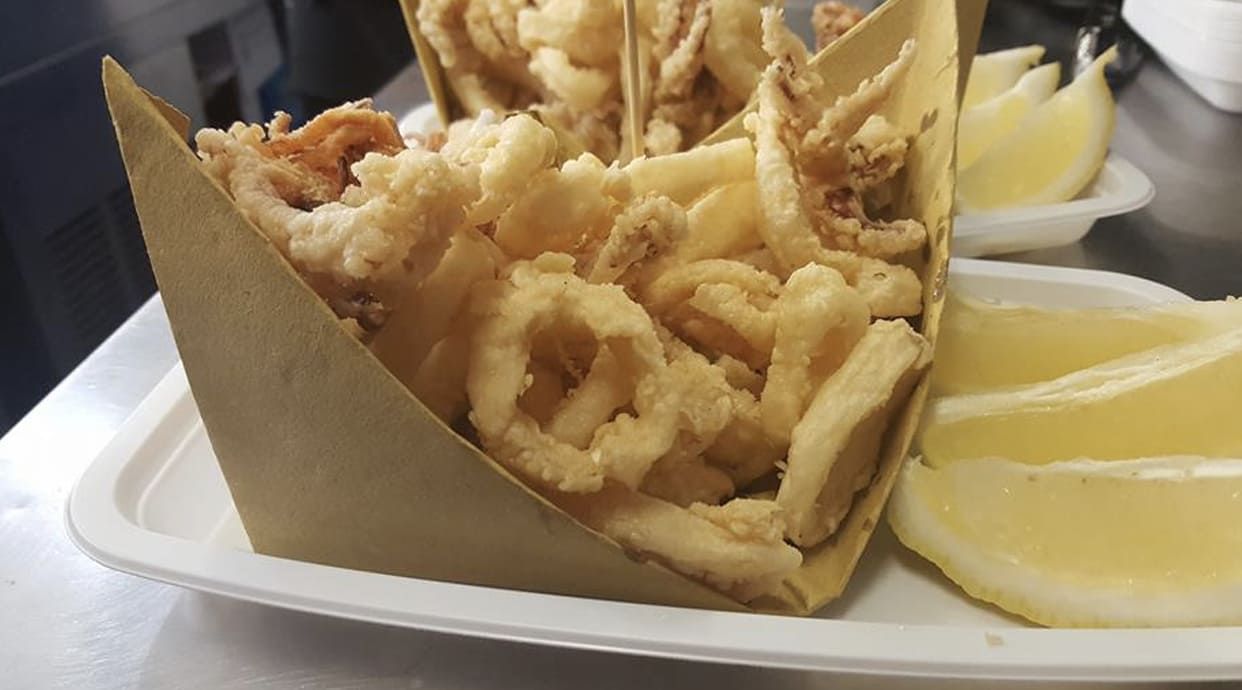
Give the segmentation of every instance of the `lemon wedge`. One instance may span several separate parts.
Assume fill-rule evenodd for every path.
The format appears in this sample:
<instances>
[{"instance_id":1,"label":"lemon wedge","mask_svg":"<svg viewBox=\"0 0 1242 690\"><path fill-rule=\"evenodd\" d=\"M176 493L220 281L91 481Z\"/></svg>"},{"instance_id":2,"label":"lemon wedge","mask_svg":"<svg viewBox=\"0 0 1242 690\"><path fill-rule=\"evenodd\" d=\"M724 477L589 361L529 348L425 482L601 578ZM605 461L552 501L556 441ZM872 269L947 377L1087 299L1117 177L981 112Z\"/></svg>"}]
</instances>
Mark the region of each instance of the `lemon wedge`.
<instances>
[{"instance_id":1,"label":"lemon wedge","mask_svg":"<svg viewBox=\"0 0 1242 690\"><path fill-rule=\"evenodd\" d=\"M1017 128L1019 124L1040 103L1048 99L1057 89L1060 77L1060 63L1051 63L1036 68L1026 73L1007 91L991 99L963 111L960 116L958 132L958 170L964 170L980 158L989 147Z\"/></svg>"},{"instance_id":2,"label":"lemon wedge","mask_svg":"<svg viewBox=\"0 0 1242 690\"><path fill-rule=\"evenodd\" d=\"M913 458L902 468L890 500L887 518L900 541L934 563L969 594L1041 624L1060 626L1185 626L1242 625L1242 459L1206 459L1199 457L1165 457L1113 462L1082 460L1035 467L1001 459L977 459L934 470Z\"/></svg>"},{"instance_id":3,"label":"lemon wedge","mask_svg":"<svg viewBox=\"0 0 1242 690\"><path fill-rule=\"evenodd\" d=\"M994 391L939 398L928 405L919 441L927 462L934 467L969 458L1000 457L1036 464L1086 457L1105 460L1180 454L1242 458L1242 427L1239 422L1242 397L1242 327L1210 338L1160 347L1113 360L1048 381Z\"/></svg>"},{"instance_id":4,"label":"lemon wedge","mask_svg":"<svg viewBox=\"0 0 1242 690\"><path fill-rule=\"evenodd\" d=\"M1105 159L1115 122L1115 106L1103 69L1117 54L1111 47L1071 83L1040 104L1011 132L992 145L971 165L958 175L958 200L963 211L974 212L1003 208L1061 202L1071 199L1086 187L1098 172Z\"/></svg>"},{"instance_id":5,"label":"lemon wedge","mask_svg":"<svg viewBox=\"0 0 1242 690\"><path fill-rule=\"evenodd\" d=\"M977 55L973 58L961 108L966 109L999 95L1014 85L1024 73L1039 62L1045 53L1045 47L1038 45L1031 45Z\"/></svg>"},{"instance_id":6,"label":"lemon wedge","mask_svg":"<svg viewBox=\"0 0 1242 690\"><path fill-rule=\"evenodd\" d=\"M1071 372L1151 348L1214 336L1242 325L1242 300L1174 303L1140 307L1076 309L1056 309L991 303L950 292L946 303L932 375L933 394L938 395L962 394L1050 380Z\"/></svg>"}]
</instances>

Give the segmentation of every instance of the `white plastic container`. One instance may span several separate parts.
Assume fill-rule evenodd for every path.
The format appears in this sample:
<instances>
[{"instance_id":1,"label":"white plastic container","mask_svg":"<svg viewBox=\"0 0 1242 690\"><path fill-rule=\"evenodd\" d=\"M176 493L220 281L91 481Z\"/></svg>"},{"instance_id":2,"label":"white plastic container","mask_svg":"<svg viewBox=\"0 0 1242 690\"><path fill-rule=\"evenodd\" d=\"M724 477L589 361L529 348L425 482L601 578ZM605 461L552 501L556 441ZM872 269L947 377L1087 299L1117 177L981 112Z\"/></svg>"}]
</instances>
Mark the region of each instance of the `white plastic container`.
<instances>
[{"instance_id":1,"label":"white plastic container","mask_svg":"<svg viewBox=\"0 0 1242 690\"><path fill-rule=\"evenodd\" d=\"M1242 112L1242 3L1235 0L1182 0L1178 2L1163 0L1128 0L1123 5L1122 16L1138 34L1144 38L1172 70L1207 101L1219 109L1231 112Z\"/></svg>"},{"instance_id":2,"label":"white plastic container","mask_svg":"<svg viewBox=\"0 0 1242 690\"><path fill-rule=\"evenodd\" d=\"M70 495L67 510L68 531L78 547L105 566L201 591L318 614L483 637L656 656L762 666L883 674L988 678L1134 680L1242 679L1242 628L1118 630L1055 630L1024 627L1014 618L969 599L930 565L901 548L886 527L879 527L845 596L810 619L632 604L405 578L257 555L250 549L180 367L176 367L138 408L106 450L89 467ZM1066 306L1118 306L1188 299L1170 288L1119 274L963 259L952 263L951 285L966 293L1009 301Z\"/></svg>"},{"instance_id":3,"label":"white plastic container","mask_svg":"<svg viewBox=\"0 0 1242 690\"><path fill-rule=\"evenodd\" d=\"M954 256L977 257L1054 247L1073 243L1085 236L1099 218L1123 214L1146 206L1155 196L1154 185L1144 173L1119 155L1110 153L1096 179L1076 198L1067 202L962 215L956 217L953 231L952 252Z\"/></svg>"},{"instance_id":4,"label":"white plastic container","mask_svg":"<svg viewBox=\"0 0 1242 690\"><path fill-rule=\"evenodd\" d=\"M1084 237L1099 218L1122 214L1143 207L1151 201L1155 193L1154 186L1146 175L1117 154L1111 153L1094 182L1075 199L1068 202L960 216L955 221L952 250L953 256L976 257L1053 247L1073 243ZM415 108L400 119L399 128L406 135L430 132L440 128L434 109L430 104Z\"/></svg>"}]
</instances>

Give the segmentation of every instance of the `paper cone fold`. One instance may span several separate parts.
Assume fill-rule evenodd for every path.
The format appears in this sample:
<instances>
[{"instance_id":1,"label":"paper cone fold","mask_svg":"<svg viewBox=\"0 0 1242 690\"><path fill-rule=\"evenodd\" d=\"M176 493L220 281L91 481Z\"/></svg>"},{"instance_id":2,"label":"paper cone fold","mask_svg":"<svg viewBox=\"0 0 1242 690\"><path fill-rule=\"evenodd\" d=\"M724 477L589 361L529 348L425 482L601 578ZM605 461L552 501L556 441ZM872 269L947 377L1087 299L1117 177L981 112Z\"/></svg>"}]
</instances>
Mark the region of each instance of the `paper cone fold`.
<instances>
[{"instance_id":1,"label":"paper cone fold","mask_svg":"<svg viewBox=\"0 0 1242 690\"><path fill-rule=\"evenodd\" d=\"M114 60L104 59L104 85L156 278L199 411L252 545L259 553L376 572L561 594L729 610L745 608L713 590L661 567L633 559L613 542L575 522L442 424L353 336L203 169L184 141L185 117L142 91ZM921 331L934 340L941 310L950 231L958 85L958 41L953 0L892 0L836 46L835 56L817 63L842 94L886 65L906 38L918 39L918 55L886 113L894 123L916 133L898 209L925 222L931 236ZM879 517L896 472L909 446L926 393L924 380L890 428L874 483L859 496L836 536L806 554L805 563L779 594L754 603L755 610L806 615L840 594Z\"/></svg>"}]
</instances>

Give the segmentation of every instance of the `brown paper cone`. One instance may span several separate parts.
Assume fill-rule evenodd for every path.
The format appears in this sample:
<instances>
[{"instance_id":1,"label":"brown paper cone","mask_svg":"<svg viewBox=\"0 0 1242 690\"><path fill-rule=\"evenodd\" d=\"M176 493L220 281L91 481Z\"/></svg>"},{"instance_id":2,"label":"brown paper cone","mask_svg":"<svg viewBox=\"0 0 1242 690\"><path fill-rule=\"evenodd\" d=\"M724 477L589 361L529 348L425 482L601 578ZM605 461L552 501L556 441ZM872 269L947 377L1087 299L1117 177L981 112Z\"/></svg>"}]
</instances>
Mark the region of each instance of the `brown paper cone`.
<instances>
[{"instance_id":1,"label":"brown paper cone","mask_svg":"<svg viewBox=\"0 0 1242 690\"><path fill-rule=\"evenodd\" d=\"M633 561L614 543L590 531L516 481L507 472L446 428L349 333L220 187L204 174L176 127L185 126L139 88L114 60L104 59L104 85L152 263L189 382L210 439L253 547L260 553L363 570L509 588L665 604L739 610L741 606L714 591L657 566Z\"/></svg>"},{"instance_id":2,"label":"brown paper cone","mask_svg":"<svg viewBox=\"0 0 1242 690\"><path fill-rule=\"evenodd\" d=\"M190 385L246 531L259 553L370 571L509 588L652 603L744 611L744 607L709 588L657 566L632 560L618 545L579 524L444 426L355 339L203 169L184 142L184 117L142 91L116 62L104 59L104 84L151 259ZM832 65L833 85L844 92L885 66L908 36L919 39L917 58L886 114L897 124L919 132L909 156L906 191L897 201L904 212L925 222L931 234L922 331L934 341L942 303L951 215L957 88L957 39L953 0L892 0L860 29ZM923 381L890 429L874 483L860 494L836 537L807 553L805 563L780 594L755 603L753 609L805 615L840 595L879 517L897 469L908 448L927 390Z\"/></svg>"}]
</instances>

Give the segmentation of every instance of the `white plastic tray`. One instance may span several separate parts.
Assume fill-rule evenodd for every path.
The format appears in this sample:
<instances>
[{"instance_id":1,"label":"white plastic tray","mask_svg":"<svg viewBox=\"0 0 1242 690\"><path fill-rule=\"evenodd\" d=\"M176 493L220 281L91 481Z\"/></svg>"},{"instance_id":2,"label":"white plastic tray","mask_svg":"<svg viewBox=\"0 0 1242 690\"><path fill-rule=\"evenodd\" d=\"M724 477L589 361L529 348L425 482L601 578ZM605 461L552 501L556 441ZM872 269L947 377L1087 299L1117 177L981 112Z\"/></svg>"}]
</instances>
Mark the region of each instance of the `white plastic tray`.
<instances>
[{"instance_id":1,"label":"white plastic tray","mask_svg":"<svg viewBox=\"0 0 1242 690\"><path fill-rule=\"evenodd\" d=\"M1155 197L1155 189L1149 178L1139 169L1116 153L1110 153L1094 182L1075 199L1067 202L973 214L960 215L955 219L952 243L953 256L972 257L985 256L1054 247L1073 243L1084 237L1098 219L1123 214L1146 206Z\"/></svg>"},{"instance_id":2,"label":"white plastic tray","mask_svg":"<svg viewBox=\"0 0 1242 690\"><path fill-rule=\"evenodd\" d=\"M590 649L761 666L929 676L1144 680L1242 678L1242 628L1175 630L1045 630L1026 627L1016 619L967 598L930 565L898 545L885 527L878 530L845 597L810 619L706 611L602 601L389 576L257 555L250 549L179 366L161 382L82 477L72 493L67 510L68 530L78 547L105 566L211 593L326 615L470 635ZM1123 305L1187 299L1174 290L1144 280L1100 272L957 259L951 277L957 289L987 298L1058 305Z\"/></svg>"},{"instance_id":3,"label":"white plastic tray","mask_svg":"<svg viewBox=\"0 0 1242 690\"><path fill-rule=\"evenodd\" d=\"M955 220L952 252L954 256L977 257L1059 246L1075 242L1082 238L1099 218L1119 215L1146 206L1155 196L1154 186L1145 174L1119 155L1111 153L1094 182L1076 199L1062 203L959 216ZM399 129L407 135L430 132L440 128L434 109L429 103L412 110L400 119Z\"/></svg>"}]
</instances>

